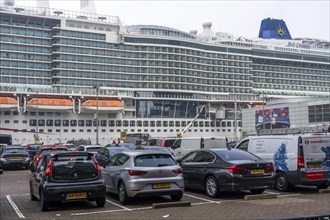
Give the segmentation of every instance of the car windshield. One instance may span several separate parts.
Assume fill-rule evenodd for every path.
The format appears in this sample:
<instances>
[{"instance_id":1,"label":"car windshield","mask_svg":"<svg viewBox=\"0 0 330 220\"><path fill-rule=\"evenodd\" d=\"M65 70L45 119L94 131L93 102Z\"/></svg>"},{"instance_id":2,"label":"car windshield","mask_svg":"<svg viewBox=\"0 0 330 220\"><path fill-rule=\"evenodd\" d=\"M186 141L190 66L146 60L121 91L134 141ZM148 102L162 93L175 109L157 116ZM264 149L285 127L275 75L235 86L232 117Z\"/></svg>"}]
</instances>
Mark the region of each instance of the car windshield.
<instances>
[{"instance_id":1,"label":"car windshield","mask_svg":"<svg viewBox=\"0 0 330 220\"><path fill-rule=\"evenodd\" d=\"M26 150L23 148L6 148L4 152L7 153L24 153Z\"/></svg>"},{"instance_id":2,"label":"car windshield","mask_svg":"<svg viewBox=\"0 0 330 220\"><path fill-rule=\"evenodd\" d=\"M254 160L259 160L260 158L248 152L240 150L233 149L231 150L223 150L215 151L216 154L220 156L223 160L228 161L246 160L251 160L256 161Z\"/></svg>"},{"instance_id":3,"label":"car windshield","mask_svg":"<svg viewBox=\"0 0 330 220\"><path fill-rule=\"evenodd\" d=\"M96 152L101 148L103 147L89 147L85 149L87 150L85 151L90 152Z\"/></svg>"},{"instance_id":4,"label":"car windshield","mask_svg":"<svg viewBox=\"0 0 330 220\"><path fill-rule=\"evenodd\" d=\"M168 154L145 154L147 155L142 155L136 156L135 160L134 160L136 168L137 167L154 167L167 166L171 166L176 164L173 158Z\"/></svg>"},{"instance_id":5,"label":"car windshield","mask_svg":"<svg viewBox=\"0 0 330 220\"><path fill-rule=\"evenodd\" d=\"M118 149L114 148L107 149L109 150L110 157L111 156L119 152L121 152L125 150L126 149L118 148L120 149L116 148Z\"/></svg>"},{"instance_id":6,"label":"car windshield","mask_svg":"<svg viewBox=\"0 0 330 220\"><path fill-rule=\"evenodd\" d=\"M31 144L33 145L28 145L30 148L30 150L39 150L37 149L41 146L39 145L35 145Z\"/></svg>"},{"instance_id":7,"label":"car windshield","mask_svg":"<svg viewBox=\"0 0 330 220\"><path fill-rule=\"evenodd\" d=\"M55 151L66 151L69 149L63 148L48 148L50 149L46 149L42 150L41 154L42 156Z\"/></svg>"}]
</instances>

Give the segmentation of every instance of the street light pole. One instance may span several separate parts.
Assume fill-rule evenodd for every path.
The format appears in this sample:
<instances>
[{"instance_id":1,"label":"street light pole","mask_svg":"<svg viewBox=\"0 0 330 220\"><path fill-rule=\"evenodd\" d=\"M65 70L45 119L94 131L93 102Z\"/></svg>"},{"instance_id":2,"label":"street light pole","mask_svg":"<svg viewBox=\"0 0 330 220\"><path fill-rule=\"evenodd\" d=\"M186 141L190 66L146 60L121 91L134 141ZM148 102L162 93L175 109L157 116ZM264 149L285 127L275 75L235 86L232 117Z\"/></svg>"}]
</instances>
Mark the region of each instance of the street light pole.
<instances>
[{"instance_id":1,"label":"street light pole","mask_svg":"<svg viewBox=\"0 0 330 220\"><path fill-rule=\"evenodd\" d=\"M36 117L37 121L36 126L36 132L38 135L38 120L39 110L38 101L39 103L38 90L36 93L37 100L36 109Z\"/></svg>"},{"instance_id":2,"label":"street light pole","mask_svg":"<svg viewBox=\"0 0 330 220\"><path fill-rule=\"evenodd\" d=\"M99 86L97 85L95 85L92 87L96 89L97 100L96 98L96 114L95 118L96 120L96 143L98 146L99 142L99 136L98 127L99 125L98 120L98 116L99 102L98 104L99 98Z\"/></svg>"},{"instance_id":3,"label":"street light pole","mask_svg":"<svg viewBox=\"0 0 330 220\"><path fill-rule=\"evenodd\" d=\"M263 127L263 131L265 128L265 113L264 104L265 106L264 99L264 90L263 93L263 99L262 97L263 101L263 115L262 113L263 119L263 125L262 123Z\"/></svg>"}]
</instances>

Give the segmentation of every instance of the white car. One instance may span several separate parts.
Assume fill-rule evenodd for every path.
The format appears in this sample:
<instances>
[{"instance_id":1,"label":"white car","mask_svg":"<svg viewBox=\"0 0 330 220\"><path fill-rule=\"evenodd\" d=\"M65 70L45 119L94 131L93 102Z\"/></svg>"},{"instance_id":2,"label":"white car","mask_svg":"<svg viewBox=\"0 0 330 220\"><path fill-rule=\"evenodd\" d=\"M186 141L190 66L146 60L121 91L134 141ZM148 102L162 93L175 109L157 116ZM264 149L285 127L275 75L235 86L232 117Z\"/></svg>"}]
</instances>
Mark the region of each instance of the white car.
<instances>
[{"instance_id":1,"label":"white car","mask_svg":"<svg viewBox=\"0 0 330 220\"><path fill-rule=\"evenodd\" d=\"M103 147L100 145L80 145L77 149L77 151L84 151L89 152L95 154L96 154L97 151L101 148Z\"/></svg>"}]
</instances>

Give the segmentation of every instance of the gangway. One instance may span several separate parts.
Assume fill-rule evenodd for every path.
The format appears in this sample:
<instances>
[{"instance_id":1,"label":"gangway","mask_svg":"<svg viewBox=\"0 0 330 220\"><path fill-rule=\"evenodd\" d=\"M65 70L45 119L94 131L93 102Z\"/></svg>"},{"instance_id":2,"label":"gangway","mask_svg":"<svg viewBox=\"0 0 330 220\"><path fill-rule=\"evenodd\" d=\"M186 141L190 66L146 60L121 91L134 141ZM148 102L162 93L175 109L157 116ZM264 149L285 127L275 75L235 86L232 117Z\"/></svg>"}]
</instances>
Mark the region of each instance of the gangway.
<instances>
[{"instance_id":1,"label":"gangway","mask_svg":"<svg viewBox=\"0 0 330 220\"><path fill-rule=\"evenodd\" d=\"M205 107L205 105L202 105L202 106L199 112L198 113L192 120L181 132L177 133L177 137L179 138L183 136L183 134L185 134L192 125L193 123L199 116L202 112Z\"/></svg>"},{"instance_id":2,"label":"gangway","mask_svg":"<svg viewBox=\"0 0 330 220\"><path fill-rule=\"evenodd\" d=\"M263 130L259 130L257 131L257 135L278 135L293 134L297 134L316 133L329 133L330 131L330 125L324 125L322 126L308 127L290 128L269 129Z\"/></svg>"}]
</instances>

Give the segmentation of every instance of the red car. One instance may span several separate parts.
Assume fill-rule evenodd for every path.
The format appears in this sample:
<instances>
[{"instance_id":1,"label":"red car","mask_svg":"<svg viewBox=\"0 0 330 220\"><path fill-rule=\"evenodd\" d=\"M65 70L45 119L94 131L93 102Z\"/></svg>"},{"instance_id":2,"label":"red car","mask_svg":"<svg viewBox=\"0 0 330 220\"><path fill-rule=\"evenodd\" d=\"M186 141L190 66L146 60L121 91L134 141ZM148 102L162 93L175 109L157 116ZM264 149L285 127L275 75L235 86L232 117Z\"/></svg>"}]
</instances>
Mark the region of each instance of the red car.
<instances>
[{"instance_id":1,"label":"red car","mask_svg":"<svg viewBox=\"0 0 330 220\"><path fill-rule=\"evenodd\" d=\"M51 152L58 151L67 151L69 150L65 147L56 146L52 145L44 145L40 147L40 148L35 155L32 162L31 161L30 168L31 170L35 169L40 159L45 155Z\"/></svg>"}]
</instances>

